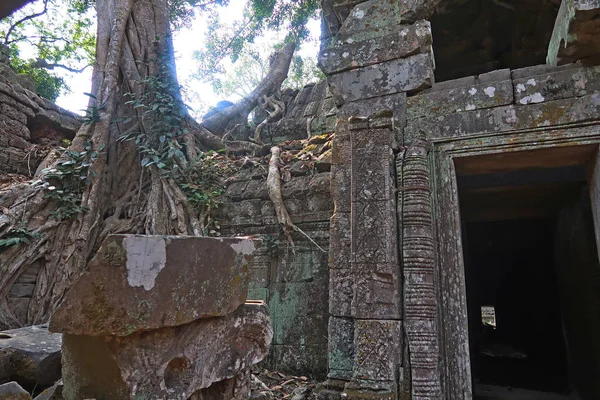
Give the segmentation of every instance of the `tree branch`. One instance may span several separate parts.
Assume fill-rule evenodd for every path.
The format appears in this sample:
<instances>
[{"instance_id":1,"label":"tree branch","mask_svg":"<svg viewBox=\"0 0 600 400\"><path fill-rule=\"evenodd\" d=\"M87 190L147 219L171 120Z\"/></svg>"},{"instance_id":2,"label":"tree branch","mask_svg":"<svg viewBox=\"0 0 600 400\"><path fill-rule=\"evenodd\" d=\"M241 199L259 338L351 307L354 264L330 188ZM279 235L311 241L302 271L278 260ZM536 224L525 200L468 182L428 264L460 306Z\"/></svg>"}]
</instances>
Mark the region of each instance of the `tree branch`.
<instances>
[{"instance_id":1,"label":"tree branch","mask_svg":"<svg viewBox=\"0 0 600 400\"><path fill-rule=\"evenodd\" d=\"M247 118L247 115L258 105L258 100L264 96L269 97L278 90L283 82L287 77L291 61L296 47L296 43L290 43L274 54L269 72L253 91L247 96L237 103L215 114L201 123L206 129L217 135L223 135L229 122L237 118Z\"/></svg>"},{"instance_id":2,"label":"tree branch","mask_svg":"<svg viewBox=\"0 0 600 400\"><path fill-rule=\"evenodd\" d=\"M47 13L47 10L48 0L44 0L44 7L43 11L29 15L23 18L15 23L9 28L7 32L4 40L4 44L7 45L13 42L14 41L9 41L9 38L11 34L17 26L27 21L38 17L43 15Z\"/></svg>"},{"instance_id":3,"label":"tree branch","mask_svg":"<svg viewBox=\"0 0 600 400\"><path fill-rule=\"evenodd\" d=\"M33 67L38 68L43 68L53 70L51 69L57 68L61 68L74 73L79 73L83 72L86 68L90 67L90 65L87 65L82 68L78 69L69 67L62 64L56 63L49 63L45 60L41 59L38 58L34 64L33 63Z\"/></svg>"}]
</instances>

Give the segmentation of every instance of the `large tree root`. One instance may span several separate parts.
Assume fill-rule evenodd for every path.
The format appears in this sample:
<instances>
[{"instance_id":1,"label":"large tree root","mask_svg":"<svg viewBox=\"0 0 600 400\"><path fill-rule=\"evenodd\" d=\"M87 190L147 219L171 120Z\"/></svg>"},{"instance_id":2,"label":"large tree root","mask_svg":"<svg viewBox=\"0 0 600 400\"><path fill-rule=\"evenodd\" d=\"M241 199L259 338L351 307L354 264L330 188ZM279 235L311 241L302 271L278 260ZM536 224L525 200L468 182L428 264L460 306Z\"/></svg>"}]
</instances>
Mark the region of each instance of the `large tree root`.
<instances>
[{"instance_id":1,"label":"large tree root","mask_svg":"<svg viewBox=\"0 0 600 400\"><path fill-rule=\"evenodd\" d=\"M303 235L312 243L323 252L328 252L320 246L306 233L294 224L291 219L283 201L281 189L281 177L279 168L281 163L280 159L281 149L277 146L273 146L271 149L271 157L269 163L267 182L268 193L274 207L278 221L283 227L284 233L289 244L294 248L294 243L291 235L293 231L297 231Z\"/></svg>"}]
</instances>

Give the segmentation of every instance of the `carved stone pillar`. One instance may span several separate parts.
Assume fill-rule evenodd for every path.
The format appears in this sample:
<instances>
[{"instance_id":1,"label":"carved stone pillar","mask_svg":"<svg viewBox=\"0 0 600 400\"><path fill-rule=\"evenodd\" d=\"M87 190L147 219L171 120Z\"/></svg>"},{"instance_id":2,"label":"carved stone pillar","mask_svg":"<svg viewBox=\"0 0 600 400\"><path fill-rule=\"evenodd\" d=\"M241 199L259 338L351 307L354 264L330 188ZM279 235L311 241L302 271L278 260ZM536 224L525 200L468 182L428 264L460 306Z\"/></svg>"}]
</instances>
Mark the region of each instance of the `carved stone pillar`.
<instances>
[{"instance_id":1,"label":"carved stone pillar","mask_svg":"<svg viewBox=\"0 0 600 400\"><path fill-rule=\"evenodd\" d=\"M404 279L404 327L406 332L410 356L412 399L441 399L441 391L439 357L439 346L437 320L437 304L434 280L435 253L430 183L430 170L427 156L428 152L424 138L418 138L410 144L403 155L398 158L398 170L403 172L398 176L398 191L401 198L403 275Z\"/></svg>"}]
</instances>

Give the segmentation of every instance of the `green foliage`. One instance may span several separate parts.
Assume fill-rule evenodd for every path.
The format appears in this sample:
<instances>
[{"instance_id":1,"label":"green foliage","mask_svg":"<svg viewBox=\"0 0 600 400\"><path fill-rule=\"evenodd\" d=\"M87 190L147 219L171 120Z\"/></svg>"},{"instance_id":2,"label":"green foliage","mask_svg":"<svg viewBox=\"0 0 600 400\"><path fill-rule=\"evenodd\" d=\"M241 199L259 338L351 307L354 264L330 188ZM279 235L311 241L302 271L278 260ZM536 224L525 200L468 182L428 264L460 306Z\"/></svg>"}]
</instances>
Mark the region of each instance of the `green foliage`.
<instances>
[{"instance_id":1,"label":"green foliage","mask_svg":"<svg viewBox=\"0 0 600 400\"><path fill-rule=\"evenodd\" d=\"M32 78L37 92L42 96L54 101L59 95L70 90L64 80L51 71L57 68L61 68L74 72L78 72L93 64L95 57L95 33L93 29L93 16L90 0L70 0L62 2L54 0L40 0L26 6L12 15L0 21L0 45L9 47L9 62L15 72Z\"/></svg>"},{"instance_id":2,"label":"green foliage","mask_svg":"<svg viewBox=\"0 0 600 400\"><path fill-rule=\"evenodd\" d=\"M186 196L188 203L204 220L205 234L216 233L213 228L219 228L215 221L211 219L210 213L221 206L222 202L220 196L225 192L224 177L230 175L231 169L227 163L222 161L222 157L215 152L210 151L205 153L201 153L196 159L189 162L185 168L173 171L173 175L176 182Z\"/></svg>"},{"instance_id":3,"label":"green foliage","mask_svg":"<svg viewBox=\"0 0 600 400\"><path fill-rule=\"evenodd\" d=\"M208 8L205 13L206 20L208 25L205 49L196 52L194 56L199 63L199 78L204 79L214 74L224 72L222 61L228 58L233 62L237 61L246 46L254 43L256 39L268 31L272 32L277 31L286 33L283 42L294 42L298 43L307 38L309 33L306 25L309 19L316 16L319 4L318 0L248 0L242 20L235 21L229 25L225 24L216 7Z\"/></svg>"},{"instance_id":4,"label":"green foliage","mask_svg":"<svg viewBox=\"0 0 600 400\"><path fill-rule=\"evenodd\" d=\"M64 92L70 89L63 78L54 75L50 73L45 69L39 68L34 65L36 65L34 60L24 60L16 56L10 57L10 66L17 74L32 78L36 92L41 96L49 100L54 101Z\"/></svg>"},{"instance_id":5,"label":"green foliage","mask_svg":"<svg viewBox=\"0 0 600 400\"><path fill-rule=\"evenodd\" d=\"M40 236L39 233L32 232L26 227L25 223L21 223L16 227L11 229L7 232L3 236L0 240L0 252L10 247L23 243L27 244L32 239Z\"/></svg>"},{"instance_id":6,"label":"green foliage","mask_svg":"<svg viewBox=\"0 0 600 400\"><path fill-rule=\"evenodd\" d=\"M142 167L148 167L153 165L162 170L171 170L176 164L176 159L183 159L184 155L179 140L182 136L189 133L189 129L184 125L185 111L181 103L175 94L178 87L171 77L169 63L164 59L159 62L159 73L155 76L151 76L137 83L144 89L141 95L130 93L125 94L130 99L124 103L130 106L137 112L141 114L141 118L144 122L144 129L135 130L121 136L118 140L123 141L134 140L140 154ZM135 118L131 116L122 121L125 125L130 123Z\"/></svg>"},{"instance_id":7,"label":"green foliage","mask_svg":"<svg viewBox=\"0 0 600 400\"><path fill-rule=\"evenodd\" d=\"M55 167L42 170L42 174L43 178L32 183L35 185L41 187L46 190L45 197L54 201L58 206L56 210L50 214L52 218L63 221L71 219L82 213L87 212L87 207L81 205L81 198L85 187L91 183L89 179L90 172L89 167L98 157L99 153L93 150L91 143L85 142L83 151L79 152L63 148L64 153Z\"/></svg>"},{"instance_id":8,"label":"green foliage","mask_svg":"<svg viewBox=\"0 0 600 400\"><path fill-rule=\"evenodd\" d=\"M100 120L100 110L104 109L106 105L106 102L96 106L97 97L92 94L88 93L83 93L88 96L95 100L88 108L83 110L85 115L82 118L82 123L85 125L90 125L95 123Z\"/></svg>"}]
</instances>

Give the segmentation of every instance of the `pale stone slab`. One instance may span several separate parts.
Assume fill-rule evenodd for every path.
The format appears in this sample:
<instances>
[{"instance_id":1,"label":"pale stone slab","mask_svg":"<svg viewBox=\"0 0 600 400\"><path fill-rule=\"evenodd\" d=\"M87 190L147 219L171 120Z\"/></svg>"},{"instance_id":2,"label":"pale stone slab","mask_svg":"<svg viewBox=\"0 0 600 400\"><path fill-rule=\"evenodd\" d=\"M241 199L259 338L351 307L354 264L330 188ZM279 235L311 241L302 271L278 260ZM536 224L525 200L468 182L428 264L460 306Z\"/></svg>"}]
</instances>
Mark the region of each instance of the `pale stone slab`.
<instances>
[{"instance_id":1,"label":"pale stone slab","mask_svg":"<svg viewBox=\"0 0 600 400\"><path fill-rule=\"evenodd\" d=\"M246 301L248 285L248 266L251 256L259 242L244 238L183 237L128 235L111 235L103 243L99 251L89 263L88 268L77 281L51 319L50 331L84 335L114 335L123 336L142 331L185 324L200 318L227 315Z\"/></svg>"}]
</instances>

